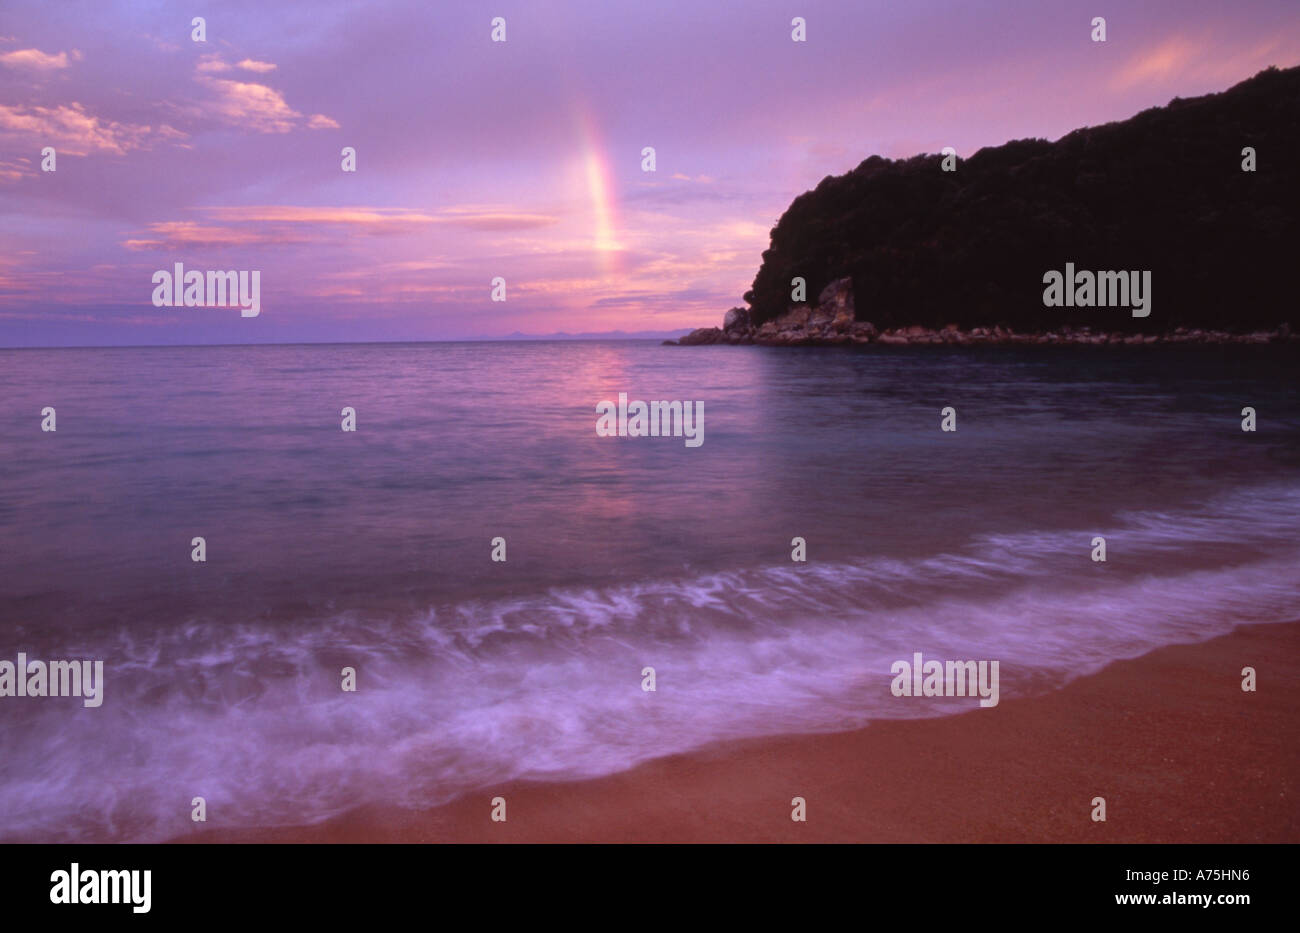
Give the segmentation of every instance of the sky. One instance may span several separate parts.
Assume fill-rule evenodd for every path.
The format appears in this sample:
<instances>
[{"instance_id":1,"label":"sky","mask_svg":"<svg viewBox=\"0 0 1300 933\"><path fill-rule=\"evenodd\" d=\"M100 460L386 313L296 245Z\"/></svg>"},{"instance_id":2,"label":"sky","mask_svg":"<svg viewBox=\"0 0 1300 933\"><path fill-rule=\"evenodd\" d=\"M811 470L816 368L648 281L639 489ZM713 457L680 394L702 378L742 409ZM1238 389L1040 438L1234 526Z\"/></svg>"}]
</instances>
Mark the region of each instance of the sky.
<instances>
[{"instance_id":1,"label":"sky","mask_svg":"<svg viewBox=\"0 0 1300 933\"><path fill-rule=\"evenodd\" d=\"M1167 101L1225 89L1267 67L1300 64L1300 4L1292 0L1125 0L987 0L983 2L772 0L369 2L350 0L194 2L1 0L0 5L0 347L464 339L526 333L667 330L717 324L750 286L774 224L794 197L874 154L896 159L953 146L960 156L1019 137L1058 138L1076 127L1114 121ZM155 308L153 275L180 262L186 270L256 270L260 279L260 314L248 318L232 307ZM1106 17L1106 42L1092 41L1095 16ZM356 150L356 172L342 171L344 146ZM806 21L806 42L792 41L793 18ZM505 19L505 42L492 41L494 16ZM55 171L41 171L45 147L55 149ZM643 148L655 149L655 172L643 171ZM194 41L193 17L204 17L205 41ZM505 279L504 301L492 300L496 277Z\"/></svg>"}]
</instances>

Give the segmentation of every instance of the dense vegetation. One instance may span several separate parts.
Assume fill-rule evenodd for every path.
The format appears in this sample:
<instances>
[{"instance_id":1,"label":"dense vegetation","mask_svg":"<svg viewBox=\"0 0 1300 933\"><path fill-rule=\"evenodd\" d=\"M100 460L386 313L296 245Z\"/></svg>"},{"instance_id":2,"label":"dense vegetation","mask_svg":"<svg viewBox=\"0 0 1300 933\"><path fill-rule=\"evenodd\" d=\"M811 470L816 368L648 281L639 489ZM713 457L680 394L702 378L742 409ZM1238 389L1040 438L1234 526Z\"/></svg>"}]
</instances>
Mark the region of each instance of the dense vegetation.
<instances>
[{"instance_id":1,"label":"dense vegetation","mask_svg":"<svg viewBox=\"0 0 1300 933\"><path fill-rule=\"evenodd\" d=\"M1074 131L1058 141L1022 140L980 150L951 172L941 172L938 154L895 161L873 156L845 175L829 178L795 200L778 222L747 300L758 325L791 306L791 277L806 278L810 303L830 280L852 276L857 318L880 327L1002 324L1016 330L1045 330L1065 324L1148 331L1198 326L1240 330L1274 326L1297 317L1295 280L1300 239L1300 68L1267 70L1227 91L1144 111L1128 120ZM1152 270L1152 316L1139 320L1116 308L1044 308L1042 275L1050 269L1063 270L1067 261L1088 270ZM1242 171L1242 150L1249 145L1257 151L1257 171Z\"/></svg>"}]
</instances>

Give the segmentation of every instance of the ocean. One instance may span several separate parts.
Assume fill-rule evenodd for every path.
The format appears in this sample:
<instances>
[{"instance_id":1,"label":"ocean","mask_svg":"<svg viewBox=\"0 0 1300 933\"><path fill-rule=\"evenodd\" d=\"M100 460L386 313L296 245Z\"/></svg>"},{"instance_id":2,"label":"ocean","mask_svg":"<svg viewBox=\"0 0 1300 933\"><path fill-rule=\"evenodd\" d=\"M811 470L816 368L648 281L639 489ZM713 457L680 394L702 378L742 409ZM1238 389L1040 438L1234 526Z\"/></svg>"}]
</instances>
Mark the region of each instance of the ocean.
<instances>
[{"instance_id":1,"label":"ocean","mask_svg":"<svg viewBox=\"0 0 1300 933\"><path fill-rule=\"evenodd\" d=\"M77 697L0 697L0 840L151 841L189 834L192 797L206 798L210 826L259 827L313 823L364 805L424 808L516 779L567 780L614 773L646 760L734 738L853 729L874 721L978 708L971 698L896 698L889 689L893 661L925 657L999 660L1002 700L1053 690L1073 678L1164 644L1204 641L1239 624L1300 619L1300 406L1295 349L1284 346L865 348L666 347L644 340L99 349L0 350L0 659L102 659L104 704L87 709ZM631 399L702 401L705 442L692 448L679 437L597 437L596 404L624 393ZM940 431L942 408L955 408L957 431ZM345 406L356 409L356 432L339 430ZM1258 431L1240 429L1245 406L1257 410ZM1107 561L1091 560L1094 536L1106 538ZM43 408L56 409L57 431L41 431ZM190 560L195 536L206 539L206 562ZM341 690L343 667L356 670L356 692ZM807 562L791 560L794 537L805 539ZM506 561L491 560L496 537L506 540Z\"/></svg>"}]
</instances>

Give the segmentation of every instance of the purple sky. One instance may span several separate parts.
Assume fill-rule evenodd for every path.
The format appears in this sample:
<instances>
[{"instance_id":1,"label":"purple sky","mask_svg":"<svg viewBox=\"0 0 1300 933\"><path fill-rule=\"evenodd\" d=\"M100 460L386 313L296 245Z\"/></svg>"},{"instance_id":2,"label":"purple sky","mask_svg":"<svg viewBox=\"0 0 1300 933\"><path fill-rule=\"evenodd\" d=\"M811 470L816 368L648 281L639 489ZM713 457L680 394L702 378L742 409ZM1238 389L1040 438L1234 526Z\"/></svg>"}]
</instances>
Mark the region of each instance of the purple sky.
<instances>
[{"instance_id":1,"label":"purple sky","mask_svg":"<svg viewBox=\"0 0 1300 933\"><path fill-rule=\"evenodd\" d=\"M1290 0L1112 2L1052 0L965 3L784 0L613 2L276 2L181 3L5 1L0 13L0 346L462 338L520 332L658 330L714 324L751 284L772 225L795 195L875 154L899 158L952 145L962 155L1021 136L1057 138L1075 127L1120 119L1173 98L1221 90L1267 66L1300 63L1300 3ZM161 309L152 306L152 273L180 261L190 270L261 270L261 315L247 319L231 308ZM490 41L492 16L507 18L507 42ZM340 171L342 147L357 149L357 173ZM1090 41L1092 17L1107 18L1107 42ZM191 17L206 17L207 42L191 41ZM507 302L490 301L492 277L507 279ZM657 172L641 171L642 147L657 148ZM794 16L807 20L807 43L790 41ZM57 150L57 172L39 170L44 146Z\"/></svg>"}]
</instances>

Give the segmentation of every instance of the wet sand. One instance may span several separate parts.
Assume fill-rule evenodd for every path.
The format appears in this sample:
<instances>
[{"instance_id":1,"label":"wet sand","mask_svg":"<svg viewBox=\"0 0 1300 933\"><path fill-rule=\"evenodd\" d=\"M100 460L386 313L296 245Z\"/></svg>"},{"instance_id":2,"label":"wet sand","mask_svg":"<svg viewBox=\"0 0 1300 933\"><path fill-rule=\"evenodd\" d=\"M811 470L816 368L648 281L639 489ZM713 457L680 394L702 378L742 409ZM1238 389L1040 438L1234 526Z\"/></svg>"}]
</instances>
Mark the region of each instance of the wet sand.
<instances>
[{"instance_id":1,"label":"wet sand","mask_svg":"<svg viewBox=\"0 0 1300 933\"><path fill-rule=\"evenodd\" d=\"M748 740L651 761L619 775L566 783L519 782L489 788L427 811L365 809L313 826L249 830L197 829L177 842L1014 842L1193 843L1300 842L1300 622L1245 627L1203 644L1166 647L1107 667L1047 695L1003 700L998 706L935 719L881 721L854 732ZM1241 670L1249 665L1257 670L1258 692L1243 692ZM791 798L806 799L807 822L791 821ZM491 821L492 799L506 797L507 822ZM1106 822L1091 820L1094 796L1106 798Z\"/></svg>"}]
</instances>

